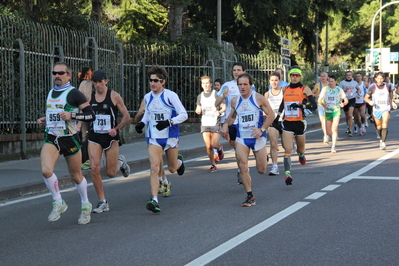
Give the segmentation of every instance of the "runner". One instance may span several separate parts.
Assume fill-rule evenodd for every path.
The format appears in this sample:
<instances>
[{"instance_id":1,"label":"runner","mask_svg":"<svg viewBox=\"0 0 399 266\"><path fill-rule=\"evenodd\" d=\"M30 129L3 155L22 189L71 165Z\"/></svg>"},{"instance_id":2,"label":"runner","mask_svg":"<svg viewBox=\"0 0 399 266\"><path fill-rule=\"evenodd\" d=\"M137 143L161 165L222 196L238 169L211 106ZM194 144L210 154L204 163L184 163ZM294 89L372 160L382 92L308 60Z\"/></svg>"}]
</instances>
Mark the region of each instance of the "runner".
<instances>
[{"instance_id":1,"label":"runner","mask_svg":"<svg viewBox=\"0 0 399 266\"><path fill-rule=\"evenodd\" d=\"M110 210L108 201L105 196L101 174L101 159L104 152L106 159L106 173L108 177L113 178L120 170L125 178L130 174L130 168L124 156L119 154L119 146L121 146L119 131L129 123L130 116L122 98L118 93L108 88L108 80L105 72L98 70L93 73L92 79L95 90L91 94L88 99L96 115L96 120L91 123L88 138L89 143L88 146L92 172L92 179L99 201L97 207L93 209L93 213L102 213ZM122 118L118 125L117 121L118 112L122 114Z\"/></svg>"},{"instance_id":2,"label":"runner","mask_svg":"<svg viewBox=\"0 0 399 266\"><path fill-rule=\"evenodd\" d=\"M328 87L329 83L328 77L328 73L323 71L324 72L321 72L319 76L320 78L320 82L316 83L312 91L315 98L315 101L317 101L322 90ZM330 140L329 136L326 132L326 124L323 106L319 105L318 106L318 113L321 125L322 130L324 135L323 140L323 144L328 144Z\"/></svg>"},{"instance_id":3,"label":"runner","mask_svg":"<svg viewBox=\"0 0 399 266\"><path fill-rule=\"evenodd\" d=\"M240 95L239 89L237 85L237 80L240 75L244 73L246 69L244 64L240 62L237 62L233 64L232 70L232 74L234 79L223 84L222 88L219 90L218 95L219 96L216 102L216 106L220 105L220 104L224 99L226 104L226 109L225 116L222 116L220 122L222 126L227 119L231 111L231 103L234 98ZM231 146L235 149L236 130L236 125L238 121L236 120L233 124L229 126L229 136L228 140L229 140ZM238 166L237 175L237 184L241 186L242 182L240 176L240 169Z\"/></svg>"},{"instance_id":4,"label":"runner","mask_svg":"<svg viewBox=\"0 0 399 266\"><path fill-rule=\"evenodd\" d=\"M284 90L283 100L280 106L277 116L273 122L275 126L278 122L283 110L284 110L284 115L282 123L282 143L285 151L284 156L285 180L286 185L292 185L293 178L291 175L291 162L292 142L294 138L296 139L299 161L302 165L306 164L305 149L305 143L306 139L305 134L307 124L303 113L303 109L315 110L317 108L317 104L314 99L313 94L309 87L302 85L300 81L303 72L298 68L294 68L289 71L291 82ZM309 104L303 102L307 100Z\"/></svg>"},{"instance_id":5,"label":"runner","mask_svg":"<svg viewBox=\"0 0 399 266\"><path fill-rule=\"evenodd\" d=\"M367 90L362 80L362 76L359 72L355 74L355 79L357 83L357 86L355 87L356 91L356 99L353 116L354 116L355 126L354 132L356 135L359 131L359 136L362 136L365 132L366 134L366 128L365 123L367 122L366 111L366 103L364 100L364 95L366 94Z\"/></svg>"},{"instance_id":6,"label":"runner","mask_svg":"<svg viewBox=\"0 0 399 266\"><path fill-rule=\"evenodd\" d=\"M332 135L332 142L331 153L336 153L336 144L338 133L338 125L340 120L341 112L341 108L348 104L348 100L345 93L341 88L336 86L337 80L336 76L330 74L329 79L329 86L323 89L319 97L318 101L318 105L323 107L325 110L326 129L327 135Z\"/></svg>"},{"instance_id":7,"label":"runner","mask_svg":"<svg viewBox=\"0 0 399 266\"><path fill-rule=\"evenodd\" d=\"M220 134L219 136L220 126L220 116L222 113L215 104L216 100L216 91L212 90L211 78L207 76L201 76L201 85L203 89L202 93L198 95L197 100L197 104L195 112L200 115L202 115L201 120L201 131L205 145L206 151L210 161L211 162L211 166L208 171L209 173L216 172L217 170L216 162L213 149L216 148L218 149L218 155L219 161L224 158L223 147L219 142ZM225 105L223 101L221 104Z\"/></svg>"},{"instance_id":8,"label":"runner","mask_svg":"<svg viewBox=\"0 0 399 266\"><path fill-rule=\"evenodd\" d=\"M382 72L378 72L375 76L376 83L370 86L364 99L367 102L373 107L373 115L375 123L376 128L380 137L380 149L385 151L386 147L386 140L388 133L388 122L390 118L390 113L391 105L393 109L397 109L397 105L393 99L393 88L384 82L385 77Z\"/></svg>"},{"instance_id":9,"label":"runner","mask_svg":"<svg viewBox=\"0 0 399 266\"><path fill-rule=\"evenodd\" d=\"M250 89L253 84L252 78L249 74L245 73L238 77L237 81L240 91L240 96L233 99L231 106L231 112L227 120L223 125L221 131L222 136L227 139L229 138L229 131L228 126L233 125L237 117L238 119L237 127L236 150L236 159L240 169L240 173L244 187L247 193L247 197L242 204L243 207L250 207L256 205L255 197L252 192L252 182L248 166L248 159L251 148L255 157L257 170L260 174L264 174L267 169L267 163L266 159L267 155L266 144L266 130L274 119L274 115L270 105L264 96ZM263 120L263 113L267 114L267 118Z\"/></svg>"},{"instance_id":10,"label":"runner","mask_svg":"<svg viewBox=\"0 0 399 266\"><path fill-rule=\"evenodd\" d=\"M348 137L352 137L353 121L353 113L356 102L356 91L355 87L357 86L357 82L356 81L352 79L352 73L351 71L347 71L345 75L346 79L341 81L339 85L344 91L346 94L347 98L349 102L348 103L344 108L348 130L346 132L348 135Z\"/></svg>"},{"instance_id":11,"label":"runner","mask_svg":"<svg viewBox=\"0 0 399 266\"><path fill-rule=\"evenodd\" d=\"M275 116L277 116L278 110L280 106L283 99L283 89L280 85L280 73L274 72L269 76L270 89L264 95L270 104ZM272 167L268 175L279 175L279 170L277 162L278 162L278 139L282 132L281 125L282 117L277 124L272 124L269 128L267 133L269 138L270 144L270 154L272 161Z\"/></svg>"},{"instance_id":12,"label":"runner","mask_svg":"<svg viewBox=\"0 0 399 266\"><path fill-rule=\"evenodd\" d=\"M171 173L177 172L179 175L183 175L185 168L182 155L178 154L179 136L180 136L179 125L187 119L187 112L176 93L169 90L164 87L166 83L168 75L164 67L154 66L148 70L147 75L149 79L151 92L147 93L144 98L146 107L142 121L135 126L137 133L142 133L146 125L146 140L148 144L148 155L151 166L150 180L151 196L150 200L146 204L146 208L152 212L157 213L161 211L158 202L159 176L161 176L160 169L162 162L163 151L165 151L168 164L168 168Z\"/></svg>"},{"instance_id":13,"label":"runner","mask_svg":"<svg viewBox=\"0 0 399 266\"><path fill-rule=\"evenodd\" d=\"M67 210L68 206L62 198L59 188L58 179L54 172L55 166L61 154L65 157L70 175L79 193L81 201L81 213L78 219L78 224L86 224L90 222L92 206L88 199L87 190L87 181L81 171L81 147L79 139L77 135L77 121L93 121L95 118L94 113L84 94L77 89L71 86L70 81L72 77L72 71L69 65L64 62L58 62L54 64L52 73L55 87L50 90L47 97L46 112L46 116L42 117L37 120L39 126L46 128L44 142L40 156L42 173L45 183L53 198L53 207L52 211L48 217L48 221L52 222L58 220L63 212ZM80 108L81 113L78 113Z\"/></svg>"}]
</instances>

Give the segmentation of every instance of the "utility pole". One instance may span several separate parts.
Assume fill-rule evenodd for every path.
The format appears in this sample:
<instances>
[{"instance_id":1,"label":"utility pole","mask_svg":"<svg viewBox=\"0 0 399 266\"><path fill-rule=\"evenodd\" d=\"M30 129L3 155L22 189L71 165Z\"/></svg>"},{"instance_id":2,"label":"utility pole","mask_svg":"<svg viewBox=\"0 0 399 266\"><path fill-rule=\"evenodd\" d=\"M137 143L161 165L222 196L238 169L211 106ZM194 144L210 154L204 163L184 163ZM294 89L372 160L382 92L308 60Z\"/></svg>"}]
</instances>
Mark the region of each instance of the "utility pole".
<instances>
[{"instance_id":1,"label":"utility pole","mask_svg":"<svg viewBox=\"0 0 399 266\"><path fill-rule=\"evenodd\" d=\"M326 26L326 35L325 40L326 44L325 51L325 58L324 71L328 73L329 69L328 56L328 21L327 19Z\"/></svg>"},{"instance_id":2,"label":"utility pole","mask_svg":"<svg viewBox=\"0 0 399 266\"><path fill-rule=\"evenodd\" d=\"M381 59L382 55L382 11L381 9L379 16L379 46L380 50L379 55L380 53L379 67L379 71L383 70L382 69L382 57ZM382 0L380 0L380 10L382 6Z\"/></svg>"}]
</instances>

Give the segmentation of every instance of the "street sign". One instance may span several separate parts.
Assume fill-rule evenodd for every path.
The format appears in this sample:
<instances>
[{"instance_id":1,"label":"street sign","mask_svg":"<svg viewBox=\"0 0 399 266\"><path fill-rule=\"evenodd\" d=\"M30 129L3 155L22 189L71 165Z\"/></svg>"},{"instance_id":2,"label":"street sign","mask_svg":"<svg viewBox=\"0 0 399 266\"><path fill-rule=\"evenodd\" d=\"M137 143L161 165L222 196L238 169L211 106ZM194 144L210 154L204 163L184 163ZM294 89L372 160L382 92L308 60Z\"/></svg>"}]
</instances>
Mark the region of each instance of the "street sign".
<instances>
[{"instance_id":1,"label":"street sign","mask_svg":"<svg viewBox=\"0 0 399 266\"><path fill-rule=\"evenodd\" d=\"M390 61L394 61L395 62L399 61L398 58L399 60L398 56L399 58L399 52L390 52Z\"/></svg>"},{"instance_id":2,"label":"street sign","mask_svg":"<svg viewBox=\"0 0 399 266\"><path fill-rule=\"evenodd\" d=\"M290 46L290 40L285 38L282 38L281 36L281 46L291 47Z\"/></svg>"},{"instance_id":3,"label":"street sign","mask_svg":"<svg viewBox=\"0 0 399 266\"><path fill-rule=\"evenodd\" d=\"M281 55L283 56L290 57L290 49L282 47L281 48Z\"/></svg>"},{"instance_id":4,"label":"street sign","mask_svg":"<svg viewBox=\"0 0 399 266\"><path fill-rule=\"evenodd\" d=\"M291 59L286 57L281 57L281 64L285 66L291 66Z\"/></svg>"}]
</instances>

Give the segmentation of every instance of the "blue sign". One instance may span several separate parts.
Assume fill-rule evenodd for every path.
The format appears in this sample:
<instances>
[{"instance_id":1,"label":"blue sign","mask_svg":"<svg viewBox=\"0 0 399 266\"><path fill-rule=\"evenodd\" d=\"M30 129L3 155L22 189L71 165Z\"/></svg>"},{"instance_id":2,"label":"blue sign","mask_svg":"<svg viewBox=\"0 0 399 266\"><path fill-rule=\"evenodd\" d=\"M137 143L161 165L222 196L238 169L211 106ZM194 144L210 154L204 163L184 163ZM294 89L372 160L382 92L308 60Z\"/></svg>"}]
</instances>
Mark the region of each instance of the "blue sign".
<instances>
[{"instance_id":1,"label":"blue sign","mask_svg":"<svg viewBox=\"0 0 399 266\"><path fill-rule=\"evenodd\" d=\"M399 52L390 52L390 61L398 61L399 59Z\"/></svg>"}]
</instances>

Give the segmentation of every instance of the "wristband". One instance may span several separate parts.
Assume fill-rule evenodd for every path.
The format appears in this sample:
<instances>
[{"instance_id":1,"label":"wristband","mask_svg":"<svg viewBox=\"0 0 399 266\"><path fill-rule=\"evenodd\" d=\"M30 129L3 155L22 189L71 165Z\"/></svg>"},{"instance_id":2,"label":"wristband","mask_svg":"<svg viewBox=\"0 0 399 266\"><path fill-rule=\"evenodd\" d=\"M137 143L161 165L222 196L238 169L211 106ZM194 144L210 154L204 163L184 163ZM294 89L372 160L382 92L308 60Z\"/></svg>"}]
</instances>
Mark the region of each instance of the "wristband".
<instances>
[{"instance_id":1,"label":"wristband","mask_svg":"<svg viewBox=\"0 0 399 266\"><path fill-rule=\"evenodd\" d=\"M113 129L118 130L119 130L119 127L116 127Z\"/></svg>"},{"instance_id":2,"label":"wristband","mask_svg":"<svg viewBox=\"0 0 399 266\"><path fill-rule=\"evenodd\" d=\"M71 113L71 117L72 119L76 119L76 113Z\"/></svg>"}]
</instances>

